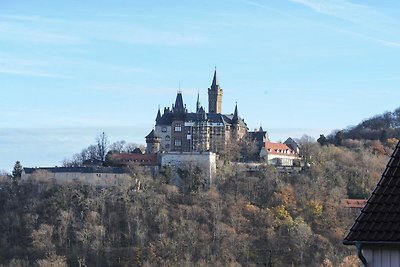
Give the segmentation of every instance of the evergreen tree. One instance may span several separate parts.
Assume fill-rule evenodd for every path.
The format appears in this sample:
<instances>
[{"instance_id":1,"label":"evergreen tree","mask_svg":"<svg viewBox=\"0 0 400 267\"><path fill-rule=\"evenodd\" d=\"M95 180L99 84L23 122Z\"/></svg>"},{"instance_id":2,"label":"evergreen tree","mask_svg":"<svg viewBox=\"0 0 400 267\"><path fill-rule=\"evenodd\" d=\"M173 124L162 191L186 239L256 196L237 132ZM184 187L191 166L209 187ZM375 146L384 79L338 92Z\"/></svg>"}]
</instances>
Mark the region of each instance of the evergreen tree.
<instances>
[{"instance_id":1,"label":"evergreen tree","mask_svg":"<svg viewBox=\"0 0 400 267\"><path fill-rule=\"evenodd\" d=\"M13 180L16 181L20 179L21 177L21 173L22 175L23 168L20 162L21 161L16 161L16 162L13 169L12 174Z\"/></svg>"},{"instance_id":2,"label":"evergreen tree","mask_svg":"<svg viewBox=\"0 0 400 267\"><path fill-rule=\"evenodd\" d=\"M328 145L328 140L322 133L319 138L318 137L317 141L321 146L326 145Z\"/></svg>"}]
</instances>

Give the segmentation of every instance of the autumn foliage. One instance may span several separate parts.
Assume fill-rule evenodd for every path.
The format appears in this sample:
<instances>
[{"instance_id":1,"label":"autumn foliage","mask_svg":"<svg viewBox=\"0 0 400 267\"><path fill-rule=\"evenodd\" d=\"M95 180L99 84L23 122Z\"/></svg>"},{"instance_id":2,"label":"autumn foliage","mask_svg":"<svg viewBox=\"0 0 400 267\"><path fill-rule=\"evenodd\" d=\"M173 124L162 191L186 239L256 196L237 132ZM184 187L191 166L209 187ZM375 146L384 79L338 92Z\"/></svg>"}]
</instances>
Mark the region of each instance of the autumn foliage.
<instances>
[{"instance_id":1,"label":"autumn foliage","mask_svg":"<svg viewBox=\"0 0 400 267\"><path fill-rule=\"evenodd\" d=\"M270 266L353 266L358 262L354 248L341 245L343 239L358 212L340 207L340 200L344 198L366 198L374 188L387 162L387 156L381 153L375 153L371 146L360 146L356 148L338 147L310 142L308 146L309 167L298 173L279 173L273 166L265 166L257 172L247 172L243 166L232 163L221 162L215 184L209 191L181 189L169 184L164 174L153 176L137 168L131 180L118 187L99 187L72 182L68 184L59 185L50 180L42 179L14 182L4 176L0 181L0 265L5 266ZM141 188L137 187L138 178L142 184Z\"/></svg>"}]
</instances>

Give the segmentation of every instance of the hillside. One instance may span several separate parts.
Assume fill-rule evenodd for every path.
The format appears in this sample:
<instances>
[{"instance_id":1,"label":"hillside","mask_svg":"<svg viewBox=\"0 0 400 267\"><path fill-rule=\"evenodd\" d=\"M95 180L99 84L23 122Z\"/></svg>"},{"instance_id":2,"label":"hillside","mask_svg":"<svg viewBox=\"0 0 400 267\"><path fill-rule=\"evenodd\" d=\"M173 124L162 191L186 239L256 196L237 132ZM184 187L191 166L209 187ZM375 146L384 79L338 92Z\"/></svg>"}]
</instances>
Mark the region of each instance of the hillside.
<instances>
[{"instance_id":1,"label":"hillside","mask_svg":"<svg viewBox=\"0 0 400 267\"><path fill-rule=\"evenodd\" d=\"M273 167L267 166L258 173L248 174L236 164L219 165L215 186L207 192L193 190L184 192L165 182L169 180L162 175L154 177L137 167L123 186L99 188L78 183L57 185L52 181L35 179L25 182L13 182L7 177L3 177L0 186L0 261L3 266L78 266L83 263L89 266L250 266L268 265L270 260L274 266L349 266L357 262L354 248L343 246L342 241L357 213L340 207L340 200L344 198L364 198L368 196L378 180L388 159L386 155L373 153L369 148L350 149L346 147L322 146L315 142L301 144L308 150L312 167L300 173L278 174ZM138 179L144 185L140 191L136 186Z\"/></svg>"},{"instance_id":2,"label":"hillside","mask_svg":"<svg viewBox=\"0 0 400 267\"><path fill-rule=\"evenodd\" d=\"M328 136L329 142L335 144L339 144L343 139L362 140L378 140L384 143L389 145L393 145L393 141L391 138L400 139L400 108L398 108L392 112L386 112L380 115L375 116L367 119L355 126L350 127L346 129L338 130L334 132Z\"/></svg>"}]
</instances>

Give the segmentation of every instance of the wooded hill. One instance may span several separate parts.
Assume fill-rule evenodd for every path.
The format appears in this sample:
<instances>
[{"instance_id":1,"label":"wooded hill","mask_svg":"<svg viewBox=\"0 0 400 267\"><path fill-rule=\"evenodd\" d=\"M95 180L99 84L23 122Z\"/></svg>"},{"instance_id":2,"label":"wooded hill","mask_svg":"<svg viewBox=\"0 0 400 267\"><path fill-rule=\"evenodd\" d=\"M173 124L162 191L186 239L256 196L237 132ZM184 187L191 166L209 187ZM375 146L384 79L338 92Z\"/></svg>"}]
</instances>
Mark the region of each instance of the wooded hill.
<instances>
[{"instance_id":1,"label":"wooded hill","mask_svg":"<svg viewBox=\"0 0 400 267\"><path fill-rule=\"evenodd\" d=\"M344 139L361 140L378 140L381 142L390 146L393 146L393 143L398 143L394 139L400 139L400 108L398 108L392 112L386 112L380 115L377 115L371 118L365 120L355 126L349 127L346 129L341 130L337 130L332 133L328 136L327 140L332 144L340 145Z\"/></svg>"},{"instance_id":2,"label":"wooded hill","mask_svg":"<svg viewBox=\"0 0 400 267\"><path fill-rule=\"evenodd\" d=\"M271 262L273 266L352 266L358 262L354 248L342 245L342 240L358 213L341 207L340 200L344 198L366 198L378 181L388 159L387 155L376 153L367 146L353 148L321 145L304 137L300 143L311 166L300 173L280 174L272 166L266 166L257 173L248 173L235 164L222 163L218 167L218 173L215 185L208 191L199 190L198 186L179 188L168 184L168 171L153 177L139 167L135 167L130 178L122 186L101 188L77 183L58 185L51 181L37 177L25 182L5 176L0 179L0 266L261 266ZM185 172L195 186L202 177L197 173ZM141 181L142 187L137 187L137 180Z\"/></svg>"}]
</instances>

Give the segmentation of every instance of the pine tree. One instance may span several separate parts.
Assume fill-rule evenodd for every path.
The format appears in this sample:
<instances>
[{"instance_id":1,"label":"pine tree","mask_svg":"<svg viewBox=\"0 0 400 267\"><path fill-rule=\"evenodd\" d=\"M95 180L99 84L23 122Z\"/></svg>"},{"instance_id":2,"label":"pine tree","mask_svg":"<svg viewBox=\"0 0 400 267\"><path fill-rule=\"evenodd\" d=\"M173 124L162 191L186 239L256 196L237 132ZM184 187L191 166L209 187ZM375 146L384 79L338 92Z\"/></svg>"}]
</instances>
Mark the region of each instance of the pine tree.
<instances>
[{"instance_id":1,"label":"pine tree","mask_svg":"<svg viewBox=\"0 0 400 267\"><path fill-rule=\"evenodd\" d=\"M14 181L16 181L20 179L21 177L21 173L22 175L23 168L20 162L21 161L16 161L15 166L14 164L14 168L12 172L12 176Z\"/></svg>"}]
</instances>

